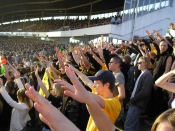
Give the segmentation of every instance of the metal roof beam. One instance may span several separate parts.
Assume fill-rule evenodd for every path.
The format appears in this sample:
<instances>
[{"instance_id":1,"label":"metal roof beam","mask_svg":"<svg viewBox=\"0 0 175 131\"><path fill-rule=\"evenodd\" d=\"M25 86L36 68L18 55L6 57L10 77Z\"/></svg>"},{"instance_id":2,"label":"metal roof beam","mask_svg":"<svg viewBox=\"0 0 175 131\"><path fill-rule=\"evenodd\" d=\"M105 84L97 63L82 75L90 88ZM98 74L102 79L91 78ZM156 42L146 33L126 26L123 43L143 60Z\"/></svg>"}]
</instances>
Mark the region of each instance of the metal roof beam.
<instances>
[{"instance_id":1,"label":"metal roof beam","mask_svg":"<svg viewBox=\"0 0 175 131\"><path fill-rule=\"evenodd\" d=\"M0 9L3 8L11 7L16 6L22 5L26 5L39 4L46 4L58 2L63 1L65 0L53 0L55 1L42 2L29 2L16 4L8 5L4 6L0 6Z\"/></svg>"}]
</instances>

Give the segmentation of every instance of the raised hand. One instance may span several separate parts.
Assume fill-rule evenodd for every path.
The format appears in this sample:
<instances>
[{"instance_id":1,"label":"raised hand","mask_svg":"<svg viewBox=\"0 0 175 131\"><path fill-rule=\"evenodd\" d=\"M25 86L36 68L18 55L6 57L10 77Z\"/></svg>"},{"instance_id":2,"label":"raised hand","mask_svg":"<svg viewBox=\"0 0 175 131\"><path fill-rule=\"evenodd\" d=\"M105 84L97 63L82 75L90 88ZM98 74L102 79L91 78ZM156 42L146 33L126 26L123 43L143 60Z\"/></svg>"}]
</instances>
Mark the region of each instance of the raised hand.
<instances>
[{"instance_id":1,"label":"raised hand","mask_svg":"<svg viewBox=\"0 0 175 131\"><path fill-rule=\"evenodd\" d=\"M39 116L41 120L45 123L54 131L63 131L61 130L70 131L78 131L80 130L64 116L57 108L53 107L53 105L49 103L49 101L45 99L45 98L39 95L37 91L35 91L35 89L28 84L25 85L26 89L26 92L25 92L27 96L35 102L34 106L36 110L40 113Z\"/></svg>"},{"instance_id":2,"label":"raised hand","mask_svg":"<svg viewBox=\"0 0 175 131\"><path fill-rule=\"evenodd\" d=\"M16 79L19 78L20 78L20 73L16 70L14 73L14 75Z\"/></svg>"},{"instance_id":3,"label":"raised hand","mask_svg":"<svg viewBox=\"0 0 175 131\"><path fill-rule=\"evenodd\" d=\"M71 68L72 67L65 67L65 70L67 75L70 79L73 84L73 86L75 90L74 92L68 90L64 91L64 94L71 97L76 100L83 103L90 104L88 103L92 100L90 99L94 99L91 97L91 93L86 90L85 88L78 79L74 72Z\"/></svg>"},{"instance_id":4,"label":"raised hand","mask_svg":"<svg viewBox=\"0 0 175 131\"><path fill-rule=\"evenodd\" d=\"M61 85L62 88L66 90L68 90L74 93L75 93L75 89L74 89L73 85L72 85L65 81L63 80L58 79L54 80L54 82L60 85Z\"/></svg>"},{"instance_id":5,"label":"raised hand","mask_svg":"<svg viewBox=\"0 0 175 131\"><path fill-rule=\"evenodd\" d=\"M154 34L157 36L159 36L159 33L155 30L153 30Z\"/></svg>"},{"instance_id":6,"label":"raised hand","mask_svg":"<svg viewBox=\"0 0 175 131\"><path fill-rule=\"evenodd\" d=\"M147 30L145 31L148 36L151 36L151 33Z\"/></svg>"},{"instance_id":7,"label":"raised hand","mask_svg":"<svg viewBox=\"0 0 175 131\"><path fill-rule=\"evenodd\" d=\"M142 40L142 37L138 35L136 36L140 39L138 40Z\"/></svg>"},{"instance_id":8,"label":"raised hand","mask_svg":"<svg viewBox=\"0 0 175 131\"><path fill-rule=\"evenodd\" d=\"M170 22L169 24L171 29L175 30L175 26L174 23Z\"/></svg>"},{"instance_id":9,"label":"raised hand","mask_svg":"<svg viewBox=\"0 0 175 131\"><path fill-rule=\"evenodd\" d=\"M35 71L35 76L38 77L39 76L38 73L38 66Z\"/></svg>"},{"instance_id":10,"label":"raised hand","mask_svg":"<svg viewBox=\"0 0 175 131\"><path fill-rule=\"evenodd\" d=\"M129 45L132 45L133 43L131 39L129 42Z\"/></svg>"},{"instance_id":11,"label":"raised hand","mask_svg":"<svg viewBox=\"0 0 175 131\"><path fill-rule=\"evenodd\" d=\"M59 52L59 48L58 47L54 47L54 50L57 52Z\"/></svg>"}]
</instances>

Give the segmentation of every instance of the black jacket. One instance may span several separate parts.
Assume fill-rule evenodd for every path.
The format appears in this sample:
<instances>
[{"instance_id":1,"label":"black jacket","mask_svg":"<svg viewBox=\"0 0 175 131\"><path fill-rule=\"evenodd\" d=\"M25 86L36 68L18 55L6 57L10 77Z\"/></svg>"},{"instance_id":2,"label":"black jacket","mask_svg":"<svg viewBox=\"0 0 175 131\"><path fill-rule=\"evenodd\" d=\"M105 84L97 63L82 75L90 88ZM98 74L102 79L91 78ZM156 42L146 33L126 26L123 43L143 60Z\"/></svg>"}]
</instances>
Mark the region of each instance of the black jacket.
<instances>
[{"instance_id":1,"label":"black jacket","mask_svg":"<svg viewBox=\"0 0 175 131\"><path fill-rule=\"evenodd\" d=\"M145 109L146 106L148 102L151 92L153 82L153 78L151 72L147 70L147 71L144 72L140 78L139 82L138 83L136 91L134 97L131 98L130 101L132 104L137 106L143 109Z\"/></svg>"}]
</instances>

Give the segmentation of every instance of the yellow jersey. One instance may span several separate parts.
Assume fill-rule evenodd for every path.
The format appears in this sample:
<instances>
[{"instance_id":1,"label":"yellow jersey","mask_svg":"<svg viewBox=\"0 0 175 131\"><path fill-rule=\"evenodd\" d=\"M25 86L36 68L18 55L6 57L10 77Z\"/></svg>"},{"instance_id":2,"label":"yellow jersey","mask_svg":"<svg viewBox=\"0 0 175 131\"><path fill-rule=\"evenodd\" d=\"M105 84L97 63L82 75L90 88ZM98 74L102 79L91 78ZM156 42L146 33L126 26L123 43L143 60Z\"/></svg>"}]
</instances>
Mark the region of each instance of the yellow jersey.
<instances>
[{"instance_id":1,"label":"yellow jersey","mask_svg":"<svg viewBox=\"0 0 175 131\"><path fill-rule=\"evenodd\" d=\"M108 99L102 98L103 99L105 103L105 107L106 108L102 109L105 113L110 119L112 123L116 123L115 122L119 115L121 110L121 104L118 98L118 96L116 96L112 98L106 98ZM98 131L98 130L92 117L90 116L86 130L87 131ZM94 91L93 88L92 91Z\"/></svg>"}]
</instances>

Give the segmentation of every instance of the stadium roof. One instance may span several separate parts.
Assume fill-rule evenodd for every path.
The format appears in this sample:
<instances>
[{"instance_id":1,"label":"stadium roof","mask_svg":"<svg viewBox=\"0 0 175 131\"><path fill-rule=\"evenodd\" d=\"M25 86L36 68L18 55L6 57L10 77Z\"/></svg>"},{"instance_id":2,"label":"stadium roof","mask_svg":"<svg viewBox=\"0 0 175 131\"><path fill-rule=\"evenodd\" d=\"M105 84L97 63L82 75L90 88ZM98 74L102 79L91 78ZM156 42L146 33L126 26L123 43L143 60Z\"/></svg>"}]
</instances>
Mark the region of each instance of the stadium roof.
<instances>
[{"instance_id":1,"label":"stadium roof","mask_svg":"<svg viewBox=\"0 0 175 131\"><path fill-rule=\"evenodd\" d=\"M24 19L43 17L56 16L64 16L66 11L67 15L70 15L74 16L79 15L89 15L90 13L91 8L91 4L93 4L92 9L92 14L105 13L115 11L119 11L123 9L124 4L124 0L3 0L3 2L1 2L0 9L0 23Z\"/></svg>"}]
</instances>

